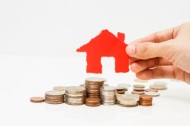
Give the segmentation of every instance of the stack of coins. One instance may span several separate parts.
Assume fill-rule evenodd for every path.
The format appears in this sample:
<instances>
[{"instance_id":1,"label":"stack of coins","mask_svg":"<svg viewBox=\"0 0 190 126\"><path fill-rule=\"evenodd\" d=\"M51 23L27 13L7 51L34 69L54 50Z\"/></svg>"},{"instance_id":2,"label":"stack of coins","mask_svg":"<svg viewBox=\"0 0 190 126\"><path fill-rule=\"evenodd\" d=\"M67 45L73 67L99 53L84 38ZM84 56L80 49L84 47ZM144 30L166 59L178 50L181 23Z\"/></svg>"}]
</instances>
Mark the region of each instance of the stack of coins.
<instances>
[{"instance_id":1,"label":"stack of coins","mask_svg":"<svg viewBox=\"0 0 190 126\"><path fill-rule=\"evenodd\" d=\"M80 105L84 104L85 96L85 88L81 86L70 86L72 87L67 87L65 90L65 103L71 105Z\"/></svg>"},{"instance_id":2,"label":"stack of coins","mask_svg":"<svg viewBox=\"0 0 190 126\"><path fill-rule=\"evenodd\" d=\"M151 88L159 90L166 90L167 88L166 84L168 84L166 82L158 81L156 83L155 81L153 85L150 85L150 89Z\"/></svg>"},{"instance_id":3,"label":"stack of coins","mask_svg":"<svg viewBox=\"0 0 190 126\"><path fill-rule=\"evenodd\" d=\"M96 107L101 105L101 101L100 98L86 98L85 103L85 105L92 107Z\"/></svg>"},{"instance_id":4,"label":"stack of coins","mask_svg":"<svg viewBox=\"0 0 190 126\"><path fill-rule=\"evenodd\" d=\"M105 79L96 77L89 77L91 78L87 78L85 81L85 86L88 99L89 98L100 98L100 88L104 85Z\"/></svg>"},{"instance_id":5,"label":"stack of coins","mask_svg":"<svg viewBox=\"0 0 190 126\"><path fill-rule=\"evenodd\" d=\"M114 105L116 102L116 91L114 87L108 86L103 86L101 89L100 93L101 95L101 103L104 105Z\"/></svg>"},{"instance_id":6,"label":"stack of coins","mask_svg":"<svg viewBox=\"0 0 190 126\"><path fill-rule=\"evenodd\" d=\"M128 107L134 107L138 105L138 100L133 97L126 97L120 96L122 97L117 97L117 103L119 106Z\"/></svg>"},{"instance_id":7,"label":"stack of coins","mask_svg":"<svg viewBox=\"0 0 190 126\"><path fill-rule=\"evenodd\" d=\"M120 94L125 94L125 93L128 89L126 87L118 86L115 88L117 93Z\"/></svg>"},{"instance_id":8,"label":"stack of coins","mask_svg":"<svg viewBox=\"0 0 190 126\"><path fill-rule=\"evenodd\" d=\"M151 96L143 95L139 97L141 98L140 99L139 104L142 106L152 106L152 102L153 98Z\"/></svg>"},{"instance_id":9,"label":"stack of coins","mask_svg":"<svg viewBox=\"0 0 190 126\"><path fill-rule=\"evenodd\" d=\"M64 93L60 91L56 91L55 90L51 91L47 91L45 94L45 102L51 104L60 104L64 102Z\"/></svg>"},{"instance_id":10,"label":"stack of coins","mask_svg":"<svg viewBox=\"0 0 190 126\"><path fill-rule=\"evenodd\" d=\"M141 95L145 93L144 92L145 88L144 90L145 86L140 84L136 84L134 85L133 86L133 91L130 93L135 94Z\"/></svg>"},{"instance_id":11,"label":"stack of coins","mask_svg":"<svg viewBox=\"0 0 190 126\"><path fill-rule=\"evenodd\" d=\"M133 98L137 101L141 100L140 99L140 96L136 94L124 94L117 96L120 97L124 97Z\"/></svg>"},{"instance_id":12,"label":"stack of coins","mask_svg":"<svg viewBox=\"0 0 190 126\"><path fill-rule=\"evenodd\" d=\"M156 97L160 95L158 92L158 90L153 88L150 88L145 90L145 95L152 96L152 97Z\"/></svg>"}]
</instances>

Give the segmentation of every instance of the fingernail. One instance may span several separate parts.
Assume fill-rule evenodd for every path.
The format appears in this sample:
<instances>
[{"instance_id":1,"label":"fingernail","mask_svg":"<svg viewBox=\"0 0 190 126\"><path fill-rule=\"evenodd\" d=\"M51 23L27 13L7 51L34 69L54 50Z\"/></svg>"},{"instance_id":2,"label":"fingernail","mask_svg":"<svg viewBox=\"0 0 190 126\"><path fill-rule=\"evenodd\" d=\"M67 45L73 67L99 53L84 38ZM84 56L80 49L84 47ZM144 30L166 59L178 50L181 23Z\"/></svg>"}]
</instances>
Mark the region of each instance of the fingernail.
<instances>
[{"instance_id":1,"label":"fingernail","mask_svg":"<svg viewBox=\"0 0 190 126\"><path fill-rule=\"evenodd\" d=\"M129 44L126 49L127 53L130 55L134 55L135 53L135 45L131 44L132 45Z\"/></svg>"}]
</instances>

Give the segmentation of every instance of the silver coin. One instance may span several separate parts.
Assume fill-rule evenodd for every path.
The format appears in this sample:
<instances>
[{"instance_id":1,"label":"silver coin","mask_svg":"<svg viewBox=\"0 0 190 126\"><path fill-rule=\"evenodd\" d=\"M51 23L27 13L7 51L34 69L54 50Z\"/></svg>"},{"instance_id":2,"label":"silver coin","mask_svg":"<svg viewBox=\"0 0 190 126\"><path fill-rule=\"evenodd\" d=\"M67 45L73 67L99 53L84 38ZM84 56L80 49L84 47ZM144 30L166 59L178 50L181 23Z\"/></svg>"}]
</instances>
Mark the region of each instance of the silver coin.
<instances>
[{"instance_id":1,"label":"silver coin","mask_svg":"<svg viewBox=\"0 0 190 126\"><path fill-rule=\"evenodd\" d=\"M148 95L154 97L161 95L157 92L145 92L145 95Z\"/></svg>"},{"instance_id":2,"label":"silver coin","mask_svg":"<svg viewBox=\"0 0 190 126\"><path fill-rule=\"evenodd\" d=\"M60 91L52 90L53 91L48 91L44 94L49 95L64 95L64 93Z\"/></svg>"},{"instance_id":3,"label":"silver coin","mask_svg":"<svg viewBox=\"0 0 190 126\"><path fill-rule=\"evenodd\" d=\"M84 92L85 90L85 88L81 86L69 86L71 87L67 87L65 90L65 92Z\"/></svg>"},{"instance_id":4,"label":"silver coin","mask_svg":"<svg viewBox=\"0 0 190 126\"><path fill-rule=\"evenodd\" d=\"M85 81L96 82L105 82L105 79L104 78L96 77L89 77L88 79L87 77Z\"/></svg>"}]
</instances>

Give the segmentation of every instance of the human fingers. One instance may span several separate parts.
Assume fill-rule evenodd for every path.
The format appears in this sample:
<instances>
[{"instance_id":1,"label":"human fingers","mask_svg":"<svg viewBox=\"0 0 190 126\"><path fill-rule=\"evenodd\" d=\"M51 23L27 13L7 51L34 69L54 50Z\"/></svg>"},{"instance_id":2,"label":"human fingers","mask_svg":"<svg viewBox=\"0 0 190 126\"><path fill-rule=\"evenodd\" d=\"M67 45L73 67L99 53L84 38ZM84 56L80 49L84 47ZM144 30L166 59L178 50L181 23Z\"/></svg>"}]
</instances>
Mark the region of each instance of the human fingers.
<instances>
[{"instance_id":1,"label":"human fingers","mask_svg":"<svg viewBox=\"0 0 190 126\"><path fill-rule=\"evenodd\" d=\"M172 51L171 48L173 44L173 40L169 40L162 43L157 43L147 42L141 43L129 44L126 49L127 54L131 57L138 59L148 59L158 57L162 57L168 59L169 59L171 55L173 55L171 51Z\"/></svg>"},{"instance_id":2,"label":"human fingers","mask_svg":"<svg viewBox=\"0 0 190 126\"><path fill-rule=\"evenodd\" d=\"M141 60L136 58L130 57L130 61L129 59L130 64L131 64L139 60Z\"/></svg>"},{"instance_id":3,"label":"human fingers","mask_svg":"<svg viewBox=\"0 0 190 126\"><path fill-rule=\"evenodd\" d=\"M165 59L161 58L151 58L153 59L144 60L140 60L135 62L131 64L131 70L135 73L137 73L144 70L155 67L160 66L165 66L172 65L172 63Z\"/></svg>"},{"instance_id":4,"label":"human fingers","mask_svg":"<svg viewBox=\"0 0 190 126\"><path fill-rule=\"evenodd\" d=\"M131 43L135 44L133 43L149 42L153 42L157 43L165 41L172 39L174 39L176 37L179 30L181 26L182 25L175 27L164 30L157 32L151 34L147 36L136 40L130 43L131 45Z\"/></svg>"}]
</instances>

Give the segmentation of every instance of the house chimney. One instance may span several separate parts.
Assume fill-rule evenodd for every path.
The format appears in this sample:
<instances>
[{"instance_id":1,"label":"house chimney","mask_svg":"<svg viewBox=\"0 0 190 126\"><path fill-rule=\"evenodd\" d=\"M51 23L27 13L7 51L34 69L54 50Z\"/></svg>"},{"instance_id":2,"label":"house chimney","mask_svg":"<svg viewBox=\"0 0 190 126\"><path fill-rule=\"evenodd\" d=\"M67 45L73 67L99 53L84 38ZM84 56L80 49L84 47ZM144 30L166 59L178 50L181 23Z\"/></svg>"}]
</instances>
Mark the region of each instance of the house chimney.
<instances>
[{"instance_id":1,"label":"house chimney","mask_svg":"<svg viewBox=\"0 0 190 126\"><path fill-rule=\"evenodd\" d=\"M125 38L125 34L123 33L118 32L117 36L120 41L124 42Z\"/></svg>"}]
</instances>

